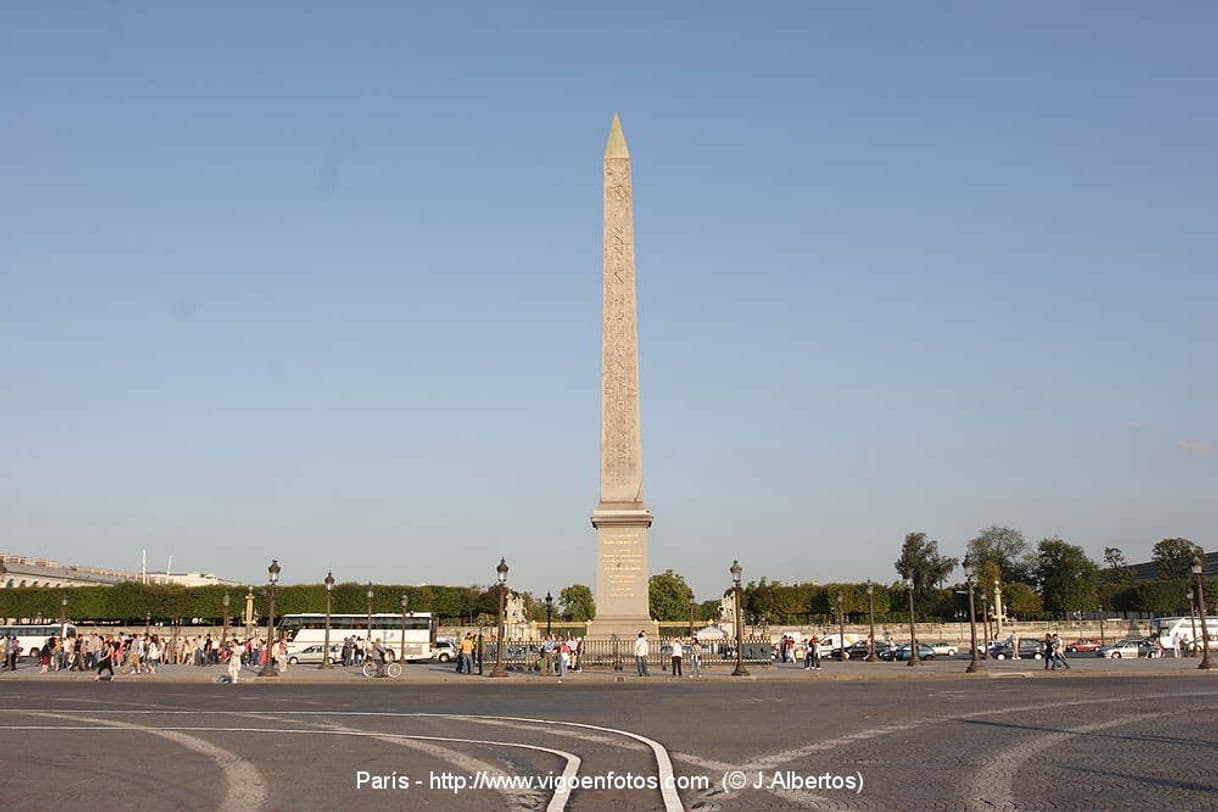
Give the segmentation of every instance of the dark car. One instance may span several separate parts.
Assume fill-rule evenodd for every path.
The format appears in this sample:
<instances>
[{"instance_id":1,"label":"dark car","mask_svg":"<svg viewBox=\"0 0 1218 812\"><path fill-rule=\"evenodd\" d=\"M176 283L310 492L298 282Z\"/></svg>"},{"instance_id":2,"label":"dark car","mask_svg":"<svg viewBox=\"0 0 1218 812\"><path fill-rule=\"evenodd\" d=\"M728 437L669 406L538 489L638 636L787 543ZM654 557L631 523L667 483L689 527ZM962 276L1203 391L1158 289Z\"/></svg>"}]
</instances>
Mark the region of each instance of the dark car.
<instances>
[{"instance_id":1,"label":"dark car","mask_svg":"<svg viewBox=\"0 0 1218 812\"><path fill-rule=\"evenodd\" d=\"M1021 639L1019 643L1019 657L1023 659L1043 659L1043 646L1040 641L1033 639ZM1000 660L1014 659L1014 650L1009 642L1000 642L992 645L988 653L990 657Z\"/></svg>"},{"instance_id":2,"label":"dark car","mask_svg":"<svg viewBox=\"0 0 1218 812\"><path fill-rule=\"evenodd\" d=\"M847 660L863 660L868 656L869 652L868 644L864 641L859 641L846 647ZM841 659L841 648L834 648L828 656L832 659ZM881 648L877 645L877 656Z\"/></svg>"},{"instance_id":3,"label":"dark car","mask_svg":"<svg viewBox=\"0 0 1218 812\"><path fill-rule=\"evenodd\" d=\"M907 661L911 659L912 653L912 648L910 644L903 644L891 649L879 653L879 657L884 660L893 661ZM926 644L920 643L918 650L919 660L931 660L935 659L935 654L933 648Z\"/></svg>"}]
</instances>

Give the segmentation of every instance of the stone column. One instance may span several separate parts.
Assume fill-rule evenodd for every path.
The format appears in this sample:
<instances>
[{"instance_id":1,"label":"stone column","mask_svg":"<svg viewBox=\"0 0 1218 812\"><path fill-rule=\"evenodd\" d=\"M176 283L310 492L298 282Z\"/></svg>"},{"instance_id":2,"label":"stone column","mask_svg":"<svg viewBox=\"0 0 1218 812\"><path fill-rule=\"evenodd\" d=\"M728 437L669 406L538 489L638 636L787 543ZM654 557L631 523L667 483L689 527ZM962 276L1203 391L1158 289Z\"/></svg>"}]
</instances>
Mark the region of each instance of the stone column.
<instances>
[{"instance_id":1,"label":"stone column","mask_svg":"<svg viewBox=\"0 0 1218 812\"><path fill-rule=\"evenodd\" d=\"M602 336L600 501L591 518L597 537L596 619L589 625L589 635L635 635L641 629L653 634L657 628L649 614L648 585L649 577L647 532L654 518L643 502L636 291L630 155L618 116L614 116L604 157L604 230Z\"/></svg>"}]
</instances>

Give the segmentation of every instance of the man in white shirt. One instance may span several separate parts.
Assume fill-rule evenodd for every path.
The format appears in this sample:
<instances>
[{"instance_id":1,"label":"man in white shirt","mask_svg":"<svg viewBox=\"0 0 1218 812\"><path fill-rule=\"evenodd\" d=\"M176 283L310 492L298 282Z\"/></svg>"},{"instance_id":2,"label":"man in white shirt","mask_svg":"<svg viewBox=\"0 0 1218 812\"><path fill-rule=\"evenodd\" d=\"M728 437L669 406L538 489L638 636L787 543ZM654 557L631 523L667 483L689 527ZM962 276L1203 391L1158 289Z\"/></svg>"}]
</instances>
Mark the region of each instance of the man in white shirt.
<instances>
[{"instance_id":1,"label":"man in white shirt","mask_svg":"<svg viewBox=\"0 0 1218 812\"><path fill-rule=\"evenodd\" d=\"M639 677L649 677L649 670L647 660L649 653L649 643L644 632L640 631L634 645L634 655L636 663L636 667Z\"/></svg>"},{"instance_id":2,"label":"man in white shirt","mask_svg":"<svg viewBox=\"0 0 1218 812\"><path fill-rule=\"evenodd\" d=\"M683 677L682 669L683 649L680 640L674 639L672 643L672 677Z\"/></svg>"}]
</instances>

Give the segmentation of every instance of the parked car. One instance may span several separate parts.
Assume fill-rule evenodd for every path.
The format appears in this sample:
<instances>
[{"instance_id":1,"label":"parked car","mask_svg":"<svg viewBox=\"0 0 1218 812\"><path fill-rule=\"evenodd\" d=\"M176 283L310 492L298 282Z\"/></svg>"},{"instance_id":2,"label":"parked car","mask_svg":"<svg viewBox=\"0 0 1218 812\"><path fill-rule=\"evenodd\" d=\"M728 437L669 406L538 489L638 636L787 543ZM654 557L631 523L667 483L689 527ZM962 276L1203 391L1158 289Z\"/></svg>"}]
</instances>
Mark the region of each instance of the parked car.
<instances>
[{"instance_id":1,"label":"parked car","mask_svg":"<svg viewBox=\"0 0 1218 812\"><path fill-rule=\"evenodd\" d=\"M1019 657L1023 659L1042 659L1044 655L1042 642L1034 639L1020 639L1019 644ZM1014 652L1010 642L995 642L989 649L989 656L998 660L1014 659Z\"/></svg>"},{"instance_id":2,"label":"parked car","mask_svg":"<svg viewBox=\"0 0 1218 812\"><path fill-rule=\"evenodd\" d=\"M289 665L304 664L321 664L323 659L324 644L312 644L289 654L288 661ZM341 663L342 655L342 645L332 643L330 656L331 662Z\"/></svg>"},{"instance_id":3,"label":"parked car","mask_svg":"<svg viewBox=\"0 0 1218 812\"><path fill-rule=\"evenodd\" d=\"M1135 659L1139 657L1148 655L1152 646L1144 640L1132 639L1124 639L1110 645L1099 647L1095 652L1096 656L1106 658L1114 659L1131 658Z\"/></svg>"},{"instance_id":4,"label":"parked car","mask_svg":"<svg viewBox=\"0 0 1218 812\"><path fill-rule=\"evenodd\" d=\"M863 660L868 656L869 652L868 644L864 641L860 641L847 646L846 652L848 660ZM841 648L833 648L827 656L831 659L841 659ZM881 649L877 644L877 655Z\"/></svg>"},{"instance_id":5,"label":"parked car","mask_svg":"<svg viewBox=\"0 0 1218 812\"><path fill-rule=\"evenodd\" d=\"M958 654L958 647L954 644L939 642L941 643L936 643L930 644L934 652L937 656L954 657Z\"/></svg>"},{"instance_id":6,"label":"parked car","mask_svg":"<svg viewBox=\"0 0 1218 812\"><path fill-rule=\"evenodd\" d=\"M432 647L433 649L432 659L442 663L446 663L455 661L457 654L457 647L454 641L446 639L437 639Z\"/></svg>"},{"instance_id":7,"label":"parked car","mask_svg":"<svg viewBox=\"0 0 1218 812\"><path fill-rule=\"evenodd\" d=\"M907 661L911 659L912 653L912 648L910 644L903 644L894 648L881 652L879 655L881 659L892 661ZM933 660L935 657L935 653L931 646L920 642L918 652L920 660Z\"/></svg>"},{"instance_id":8,"label":"parked car","mask_svg":"<svg viewBox=\"0 0 1218 812\"><path fill-rule=\"evenodd\" d=\"M1091 639L1079 639L1066 646L1065 651L1068 653L1076 653L1093 652L1100 648L1102 644L1099 640Z\"/></svg>"}]
</instances>

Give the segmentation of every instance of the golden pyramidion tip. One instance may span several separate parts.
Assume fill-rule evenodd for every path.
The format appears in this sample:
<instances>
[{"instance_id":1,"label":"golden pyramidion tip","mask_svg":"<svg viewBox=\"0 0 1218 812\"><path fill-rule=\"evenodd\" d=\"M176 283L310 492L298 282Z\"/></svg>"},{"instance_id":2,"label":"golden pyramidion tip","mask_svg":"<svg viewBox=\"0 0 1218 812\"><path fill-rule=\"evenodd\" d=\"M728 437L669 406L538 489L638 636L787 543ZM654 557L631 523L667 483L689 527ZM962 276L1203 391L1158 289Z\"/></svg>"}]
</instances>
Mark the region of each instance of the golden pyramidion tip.
<instances>
[{"instance_id":1,"label":"golden pyramidion tip","mask_svg":"<svg viewBox=\"0 0 1218 812\"><path fill-rule=\"evenodd\" d=\"M615 113L612 123L604 156L606 158L629 158L629 153L626 141L621 125L619 116Z\"/></svg>"}]
</instances>

